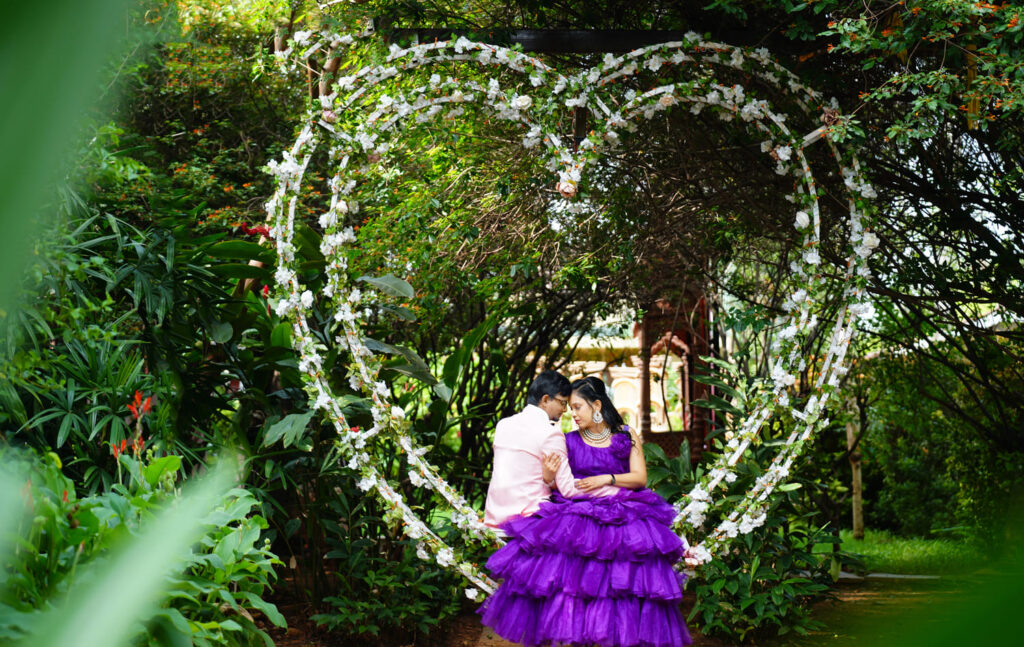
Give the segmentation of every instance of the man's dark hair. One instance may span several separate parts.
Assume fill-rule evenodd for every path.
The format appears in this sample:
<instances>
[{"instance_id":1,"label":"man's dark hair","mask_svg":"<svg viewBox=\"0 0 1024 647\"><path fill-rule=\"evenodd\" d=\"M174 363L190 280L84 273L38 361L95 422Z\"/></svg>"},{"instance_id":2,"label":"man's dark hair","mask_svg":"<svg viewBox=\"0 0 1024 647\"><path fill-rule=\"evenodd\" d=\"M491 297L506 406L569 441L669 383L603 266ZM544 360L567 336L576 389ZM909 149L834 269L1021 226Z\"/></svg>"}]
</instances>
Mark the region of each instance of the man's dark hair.
<instances>
[{"instance_id":1,"label":"man's dark hair","mask_svg":"<svg viewBox=\"0 0 1024 647\"><path fill-rule=\"evenodd\" d=\"M567 397L571 394L571 388L569 380L558 372L551 370L547 370L540 373L534 380L529 387L527 393L527 403L533 405L538 405L545 394L546 395L553 398L557 395L561 395Z\"/></svg>"}]
</instances>

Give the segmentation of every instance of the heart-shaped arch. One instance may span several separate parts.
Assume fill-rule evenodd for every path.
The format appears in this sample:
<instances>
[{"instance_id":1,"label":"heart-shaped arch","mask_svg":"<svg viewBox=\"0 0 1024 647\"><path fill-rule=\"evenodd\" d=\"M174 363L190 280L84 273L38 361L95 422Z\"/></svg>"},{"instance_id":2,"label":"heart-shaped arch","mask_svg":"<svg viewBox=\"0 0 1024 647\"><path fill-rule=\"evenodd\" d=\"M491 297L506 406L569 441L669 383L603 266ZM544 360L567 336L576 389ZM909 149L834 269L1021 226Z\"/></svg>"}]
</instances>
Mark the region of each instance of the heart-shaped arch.
<instances>
[{"instance_id":1,"label":"heart-shaped arch","mask_svg":"<svg viewBox=\"0 0 1024 647\"><path fill-rule=\"evenodd\" d=\"M777 161L777 173L795 173L801 182L792 198L796 205L795 226L804 233L804 254L793 270L807 285L790 296L784 329L776 339L771 388L764 390L722 455L684 501L677 503L676 531L702 526L715 490L735 478L734 468L767 419L789 404L786 392L798 367L801 339L818 324L811 297L824 281L817 271L820 218L815 182L802 147L824 137L825 127L803 137L791 132L766 101L747 96L741 87L720 85L708 74L683 83L670 83L629 98L618 113L608 108L608 88L624 77L673 65L702 69L719 65L743 70L789 94L806 116L821 98L761 51L748 52L719 43L702 42L694 35L686 40L643 48L621 57L606 56L602 65L566 78L539 60L505 48L462 39L393 50L384 65L365 68L338 81L335 93L322 99L289 152L269 166L278 177L278 188L268 204L278 255L279 315L292 314L293 341L314 409L321 409L337 430L340 453L361 475L360 488L376 490L402 521L407 535L420 541L419 556L429 560L428 547L439 565L456 568L481 590L491 592L496 584L438 537L381 475L364 448L369 437L379 433L391 434L408 459L411 481L436 490L452 508L452 520L468 539L494 541L494 536L464 499L424 458L425 450L414 443L403 411L389 403L387 386L376 379L380 364L361 336L356 315L361 293L347 284L347 269L341 246L355 241L354 231L343 226L344 215L360 207L348 198L376 157L386 152L403 121L460 116L463 103L477 102L497 118L522 126L524 147L541 146L565 196L575 196L587 164L619 141L619 129L635 130L635 121L684 104L695 112L708 108L726 120L739 119L767 138L761 148ZM848 305L841 308L831 332L831 343L809 398L802 409L791 409L798 423L756 486L696 548L700 559L707 562L723 543L764 523L763 506L814 432L825 425L821 412L844 372L843 362L857 316L871 311L862 286L869 275L866 260L878 240L862 226L866 201L874 196L853 158L848 164L832 140L824 138L838 164L849 195L849 258L841 289ZM319 343L306 318L315 296L299 282L293 243L297 201L305 168L324 138L330 140L329 155L339 170L329 182L331 201L319 220L324 232L321 248L327 261L325 294L343 343L353 356L351 385L364 391L371 400L374 426L365 432L350 428L323 372ZM524 75L536 92L550 90L546 97L508 92L492 77L486 86L478 82L433 76L425 84L394 96L382 92L390 79L411 74L429 66L450 60L500 66ZM544 123L561 107L589 107L595 116L592 132L572 151ZM336 124L339 112L361 108L367 116L348 132ZM573 200L565 206L570 212L591 208L583 200ZM328 42L343 38L325 33Z\"/></svg>"}]
</instances>

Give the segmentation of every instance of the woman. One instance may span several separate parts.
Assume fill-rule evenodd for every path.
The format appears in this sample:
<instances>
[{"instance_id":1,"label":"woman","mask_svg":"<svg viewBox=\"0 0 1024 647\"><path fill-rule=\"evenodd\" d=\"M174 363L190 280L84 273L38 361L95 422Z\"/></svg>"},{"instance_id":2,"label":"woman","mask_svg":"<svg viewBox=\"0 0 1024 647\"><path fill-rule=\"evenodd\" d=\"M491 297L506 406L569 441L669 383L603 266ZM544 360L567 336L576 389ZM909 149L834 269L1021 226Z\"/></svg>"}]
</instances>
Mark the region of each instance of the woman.
<instances>
[{"instance_id":1,"label":"woman","mask_svg":"<svg viewBox=\"0 0 1024 647\"><path fill-rule=\"evenodd\" d=\"M501 526L510 541L489 558L487 568L504 582L481 609L482 620L505 639L527 645L554 643L612 646L679 646L691 643L679 606L684 577L672 568L683 556L686 545L670 528L676 510L657 494L646 489L646 470L640 438L625 425L607 395L603 382L593 376L573 382L569 405L578 430L566 435L569 463L579 489L589 492L609 483L623 488L614 496L566 498L557 493L532 516L514 518Z\"/></svg>"}]
</instances>

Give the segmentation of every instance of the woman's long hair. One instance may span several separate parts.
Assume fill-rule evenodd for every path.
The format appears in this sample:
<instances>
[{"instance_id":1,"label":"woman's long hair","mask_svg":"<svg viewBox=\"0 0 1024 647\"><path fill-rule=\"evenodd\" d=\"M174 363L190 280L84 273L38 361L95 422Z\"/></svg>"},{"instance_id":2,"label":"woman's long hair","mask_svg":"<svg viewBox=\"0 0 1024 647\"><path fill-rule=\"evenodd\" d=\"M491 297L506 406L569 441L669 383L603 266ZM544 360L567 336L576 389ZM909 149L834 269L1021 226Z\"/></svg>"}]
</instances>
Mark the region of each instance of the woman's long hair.
<instances>
[{"instance_id":1,"label":"woman's long hair","mask_svg":"<svg viewBox=\"0 0 1024 647\"><path fill-rule=\"evenodd\" d=\"M591 376L572 382L571 390L593 406L595 402L601 401L601 414L613 433L623 433L629 435L632 444L632 437L621 416L609 398L604 382L595 376Z\"/></svg>"}]
</instances>

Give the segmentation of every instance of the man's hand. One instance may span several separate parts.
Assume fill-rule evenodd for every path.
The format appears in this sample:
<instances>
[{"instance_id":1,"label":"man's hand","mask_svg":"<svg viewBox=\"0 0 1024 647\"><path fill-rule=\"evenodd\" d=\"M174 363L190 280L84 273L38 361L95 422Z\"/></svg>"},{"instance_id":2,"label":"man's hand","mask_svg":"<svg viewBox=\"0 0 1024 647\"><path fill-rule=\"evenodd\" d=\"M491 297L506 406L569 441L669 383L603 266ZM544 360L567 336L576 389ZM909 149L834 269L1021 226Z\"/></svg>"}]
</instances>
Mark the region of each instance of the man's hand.
<instances>
[{"instance_id":1,"label":"man's hand","mask_svg":"<svg viewBox=\"0 0 1024 647\"><path fill-rule=\"evenodd\" d=\"M597 475L578 480L575 481L575 487L584 492L589 492L610 484L610 475Z\"/></svg>"},{"instance_id":2,"label":"man's hand","mask_svg":"<svg viewBox=\"0 0 1024 647\"><path fill-rule=\"evenodd\" d=\"M558 469L561 463L561 459L559 454L550 454L544 455L542 461L542 469L544 482L550 484L555 478Z\"/></svg>"}]
</instances>

